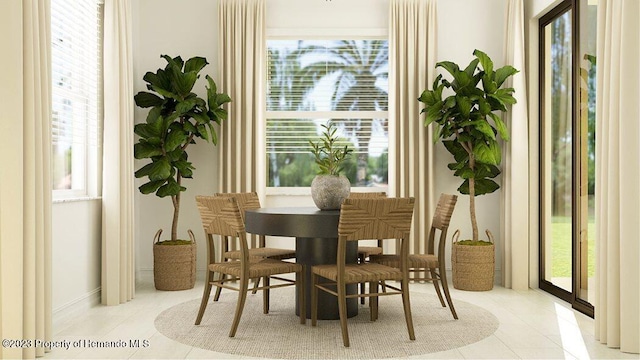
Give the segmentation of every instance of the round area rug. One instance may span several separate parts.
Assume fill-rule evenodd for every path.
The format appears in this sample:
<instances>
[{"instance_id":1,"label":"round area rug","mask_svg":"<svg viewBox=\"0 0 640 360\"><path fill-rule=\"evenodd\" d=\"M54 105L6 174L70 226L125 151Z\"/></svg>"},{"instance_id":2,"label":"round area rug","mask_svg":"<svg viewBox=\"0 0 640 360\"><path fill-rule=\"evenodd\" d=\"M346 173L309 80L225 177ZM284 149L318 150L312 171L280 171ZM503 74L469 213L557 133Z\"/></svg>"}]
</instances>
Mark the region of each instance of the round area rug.
<instances>
[{"instance_id":1,"label":"round area rug","mask_svg":"<svg viewBox=\"0 0 640 360\"><path fill-rule=\"evenodd\" d=\"M495 316L483 308L454 299L454 303L459 319L454 321L448 307L442 308L435 294L411 294L411 304L416 340L409 340L400 296L381 297L379 301L379 319L373 323L369 321L369 308L365 305L359 305L359 315L348 319L348 328L350 339L350 348L343 347L339 320L319 320L317 327L312 327L309 320L303 326L294 312L293 288L271 290L270 313L262 314L262 293L248 296L235 338L229 338L228 334L235 311L237 292L224 291L218 303L210 300L200 326L194 325L201 299L195 299L172 307L159 314L155 321L155 326L160 333L178 342L204 349L227 354L274 359L365 359L400 358L443 351L467 345L484 339L498 330L499 321Z\"/></svg>"}]
</instances>

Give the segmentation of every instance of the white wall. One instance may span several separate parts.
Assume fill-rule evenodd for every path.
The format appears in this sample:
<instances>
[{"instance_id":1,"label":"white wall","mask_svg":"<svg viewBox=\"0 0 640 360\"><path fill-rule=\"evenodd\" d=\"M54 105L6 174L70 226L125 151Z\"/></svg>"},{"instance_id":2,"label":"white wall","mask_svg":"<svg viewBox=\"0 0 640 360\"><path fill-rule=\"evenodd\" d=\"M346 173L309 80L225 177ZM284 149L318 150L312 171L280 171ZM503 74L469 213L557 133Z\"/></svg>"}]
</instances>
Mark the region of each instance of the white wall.
<instances>
[{"instance_id":1,"label":"white wall","mask_svg":"<svg viewBox=\"0 0 640 360\"><path fill-rule=\"evenodd\" d=\"M53 203L52 216L52 306L54 313L65 313L80 302L87 301L94 304L97 300L101 283L101 200L89 200Z\"/></svg>"}]
</instances>

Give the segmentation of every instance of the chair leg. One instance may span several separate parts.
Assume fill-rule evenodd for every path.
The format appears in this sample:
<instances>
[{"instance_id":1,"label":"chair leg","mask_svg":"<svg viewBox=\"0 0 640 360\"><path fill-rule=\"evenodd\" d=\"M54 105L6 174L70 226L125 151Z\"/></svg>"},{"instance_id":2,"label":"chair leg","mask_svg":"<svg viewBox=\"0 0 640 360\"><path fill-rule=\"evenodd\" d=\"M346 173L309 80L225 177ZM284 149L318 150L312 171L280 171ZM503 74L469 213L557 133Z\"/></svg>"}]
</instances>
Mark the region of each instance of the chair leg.
<instances>
[{"instance_id":1,"label":"chair leg","mask_svg":"<svg viewBox=\"0 0 640 360\"><path fill-rule=\"evenodd\" d=\"M252 294L256 294L257 292L258 286L259 288L260 280L262 278L258 278L254 280L254 285L253 289Z\"/></svg>"},{"instance_id":2,"label":"chair leg","mask_svg":"<svg viewBox=\"0 0 640 360\"><path fill-rule=\"evenodd\" d=\"M415 336L412 318L410 304L409 288L408 279L403 279L401 287L402 289L402 298L405 316L406 321L410 340L415 340Z\"/></svg>"},{"instance_id":3,"label":"chair leg","mask_svg":"<svg viewBox=\"0 0 640 360\"><path fill-rule=\"evenodd\" d=\"M248 289L248 278L241 278L237 303L235 315L229 335L229 337L234 337L241 317L245 303L247 295Z\"/></svg>"},{"instance_id":4,"label":"chair leg","mask_svg":"<svg viewBox=\"0 0 640 360\"><path fill-rule=\"evenodd\" d=\"M222 287L217 287L216 290L213 301L218 301L221 293ZM226 276L225 274L220 274L220 284L223 284L224 280L225 280Z\"/></svg>"},{"instance_id":5,"label":"chair leg","mask_svg":"<svg viewBox=\"0 0 640 360\"><path fill-rule=\"evenodd\" d=\"M365 258L364 254L358 254L358 263L362 264L363 263L365 262ZM365 294L365 283L360 283L360 294ZM365 304L365 298L363 297L360 298L360 303L363 304Z\"/></svg>"},{"instance_id":6,"label":"chair leg","mask_svg":"<svg viewBox=\"0 0 640 360\"><path fill-rule=\"evenodd\" d=\"M305 288L304 269L302 272L296 273L296 279L298 291L299 306L300 316L300 324L306 324L306 301L305 292L306 286Z\"/></svg>"},{"instance_id":7,"label":"chair leg","mask_svg":"<svg viewBox=\"0 0 640 360\"><path fill-rule=\"evenodd\" d=\"M200 324L206 308L210 295L212 287L211 283L214 277L214 273L208 270L207 274L207 278L205 281L205 285L201 302L200 308L196 318L195 325L199 325Z\"/></svg>"},{"instance_id":8,"label":"chair leg","mask_svg":"<svg viewBox=\"0 0 640 360\"><path fill-rule=\"evenodd\" d=\"M369 297L370 313L370 321L376 321L378 318L378 296L374 296L376 297ZM377 293L379 291L378 282L370 282L369 285L369 294Z\"/></svg>"},{"instance_id":9,"label":"chair leg","mask_svg":"<svg viewBox=\"0 0 640 360\"><path fill-rule=\"evenodd\" d=\"M430 270L432 282L435 288L436 293L440 301L442 307L446 306L440 290L440 287L438 283L438 278L437 273L435 269L431 268Z\"/></svg>"},{"instance_id":10,"label":"chair leg","mask_svg":"<svg viewBox=\"0 0 640 360\"><path fill-rule=\"evenodd\" d=\"M268 277L264 277L264 281L263 300L263 312L264 314L268 314L270 305L269 299L270 295L269 288L268 288L270 284L270 278Z\"/></svg>"},{"instance_id":11,"label":"chair leg","mask_svg":"<svg viewBox=\"0 0 640 360\"><path fill-rule=\"evenodd\" d=\"M318 275L312 273L311 279L312 283L311 290L311 325L316 327L317 323L317 316L318 290L317 286L318 282ZM300 312L303 305L301 303L300 308Z\"/></svg>"},{"instance_id":12,"label":"chair leg","mask_svg":"<svg viewBox=\"0 0 640 360\"><path fill-rule=\"evenodd\" d=\"M446 273L444 268L444 264L441 264L439 268L439 273L441 281L442 286L451 312L455 320L459 319L455 310L449 290L448 286Z\"/></svg>"},{"instance_id":13,"label":"chair leg","mask_svg":"<svg viewBox=\"0 0 640 360\"><path fill-rule=\"evenodd\" d=\"M347 326L347 318L346 295L346 286L343 282L343 284L336 284L338 296L338 303L339 313L341 328L342 332L343 344L346 348L350 346Z\"/></svg>"}]
</instances>

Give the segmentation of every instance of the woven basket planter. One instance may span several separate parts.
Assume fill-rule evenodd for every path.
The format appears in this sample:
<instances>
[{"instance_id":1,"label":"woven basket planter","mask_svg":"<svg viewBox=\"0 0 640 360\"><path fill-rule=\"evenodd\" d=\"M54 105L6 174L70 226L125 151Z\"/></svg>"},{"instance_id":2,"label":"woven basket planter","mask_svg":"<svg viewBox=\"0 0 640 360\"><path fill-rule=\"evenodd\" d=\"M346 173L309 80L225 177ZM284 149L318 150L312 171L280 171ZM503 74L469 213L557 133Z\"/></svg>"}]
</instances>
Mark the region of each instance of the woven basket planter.
<instances>
[{"instance_id":1,"label":"woven basket planter","mask_svg":"<svg viewBox=\"0 0 640 360\"><path fill-rule=\"evenodd\" d=\"M190 244L184 245L160 245L159 240L162 230L159 230L154 238L153 252L154 258L154 282L156 290L163 290L172 291L190 289L194 287L196 275L196 256L197 248L194 236L190 229L188 232L191 239Z\"/></svg>"},{"instance_id":2,"label":"woven basket planter","mask_svg":"<svg viewBox=\"0 0 640 360\"><path fill-rule=\"evenodd\" d=\"M495 272L495 245L491 234L487 229L487 234L492 245L479 246L467 245L462 245L458 243L459 229L453 234L452 257L452 275L454 288L462 290L477 291L487 291L493 288Z\"/></svg>"}]
</instances>

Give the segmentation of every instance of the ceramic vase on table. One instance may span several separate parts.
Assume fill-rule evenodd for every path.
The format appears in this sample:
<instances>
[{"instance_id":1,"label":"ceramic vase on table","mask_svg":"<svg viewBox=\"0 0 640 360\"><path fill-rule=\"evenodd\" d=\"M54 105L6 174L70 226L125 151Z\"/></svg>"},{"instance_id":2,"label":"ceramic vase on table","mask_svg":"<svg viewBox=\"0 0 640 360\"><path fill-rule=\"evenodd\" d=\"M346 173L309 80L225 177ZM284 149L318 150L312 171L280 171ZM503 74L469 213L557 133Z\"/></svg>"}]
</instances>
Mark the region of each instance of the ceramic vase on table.
<instances>
[{"instance_id":1,"label":"ceramic vase on table","mask_svg":"<svg viewBox=\"0 0 640 360\"><path fill-rule=\"evenodd\" d=\"M350 195L350 182L345 176L339 175L317 175L312 182L311 187L311 195L316 206L321 210L335 210L340 209L341 203Z\"/></svg>"}]
</instances>

